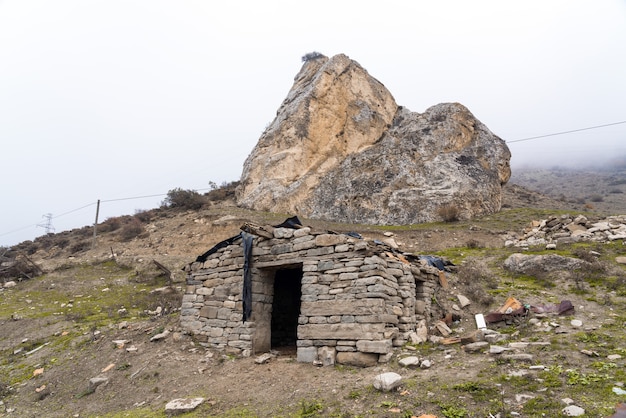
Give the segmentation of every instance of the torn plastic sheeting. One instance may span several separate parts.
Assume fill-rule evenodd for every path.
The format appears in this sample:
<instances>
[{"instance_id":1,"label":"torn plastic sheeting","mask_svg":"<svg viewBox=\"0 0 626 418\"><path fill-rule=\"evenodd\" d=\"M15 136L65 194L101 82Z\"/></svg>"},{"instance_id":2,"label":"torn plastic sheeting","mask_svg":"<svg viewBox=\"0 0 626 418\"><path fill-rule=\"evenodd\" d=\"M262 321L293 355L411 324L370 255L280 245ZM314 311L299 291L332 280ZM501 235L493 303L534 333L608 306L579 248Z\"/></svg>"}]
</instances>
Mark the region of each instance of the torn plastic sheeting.
<instances>
[{"instance_id":1,"label":"torn plastic sheeting","mask_svg":"<svg viewBox=\"0 0 626 418\"><path fill-rule=\"evenodd\" d=\"M420 255L417 259L426 261L429 265L434 267L442 271L451 271L446 267L449 266L454 266L454 264L449 261L443 259L435 256L427 255Z\"/></svg>"},{"instance_id":2,"label":"torn plastic sheeting","mask_svg":"<svg viewBox=\"0 0 626 418\"><path fill-rule=\"evenodd\" d=\"M302 223L297 216L294 216L287 219L283 222L281 224L273 226L276 228L282 228L299 229L303 227Z\"/></svg>"},{"instance_id":3,"label":"torn plastic sheeting","mask_svg":"<svg viewBox=\"0 0 626 418\"><path fill-rule=\"evenodd\" d=\"M220 242L210 249L201 255L197 257L196 262L201 262L201 263L205 262L210 255L216 252L220 249L232 244L236 241L242 237L241 233L237 235L229 238Z\"/></svg>"},{"instance_id":4,"label":"torn plastic sheeting","mask_svg":"<svg viewBox=\"0 0 626 418\"><path fill-rule=\"evenodd\" d=\"M492 312L484 316L486 323L491 323L500 322L514 317L519 316L525 315L527 311L525 307L523 307L515 311L512 311L506 314L498 312Z\"/></svg>"},{"instance_id":5,"label":"torn plastic sheeting","mask_svg":"<svg viewBox=\"0 0 626 418\"><path fill-rule=\"evenodd\" d=\"M252 311L252 289L251 291L252 283L252 245L254 236L242 231L241 235L243 239L244 258L243 277L243 287L242 291L243 307L243 322L250 318Z\"/></svg>"},{"instance_id":6,"label":"torn plastic sheeting","mask_svg":"<svg viewBox=\"0 0 626 418\"><path fill-rule=\"evenodd\" d=\"M535 305L531 306L531 311L534 313L557 313L558 315L562 315L566 314L573 313L574 307L571 301L567 300L562 300L558 305L554 304L549 304Z\"/></svg>"}]
</instances>

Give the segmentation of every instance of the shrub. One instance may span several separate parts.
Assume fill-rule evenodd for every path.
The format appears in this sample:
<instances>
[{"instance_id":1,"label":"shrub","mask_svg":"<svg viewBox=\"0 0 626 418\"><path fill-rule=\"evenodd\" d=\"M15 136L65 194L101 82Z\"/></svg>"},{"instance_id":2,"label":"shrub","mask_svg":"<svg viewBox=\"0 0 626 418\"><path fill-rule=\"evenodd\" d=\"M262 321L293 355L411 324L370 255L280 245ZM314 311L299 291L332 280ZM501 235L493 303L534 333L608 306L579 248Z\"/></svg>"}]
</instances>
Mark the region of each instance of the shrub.
<instances>
[{"instance_id":1,"label":"shrub","mask_svg":"<svg viewBox=\"0 0 626 418\"><path fill-rule=\"evenodd\" d=\"M120 232L122 240L129 241L134 238L139 236L145 232L144 226L138 218L131 217L123 226Z\"/></svg>"},{"instance_id":2,"label":"shrub","mask_svg":"<svg viewBox=\"0 0 626 418\"><path fill-rule=\"evenodd\" d=\"M471 249L483 248L484 246L481 242L477 240L472 238L473 239L469 239L466 243L466 246Z\"/></svg>"},{"instance_id":3,"label":"shrub","mask_svg":"<svg viewBox=\"0 0 626 418\"><path fill-rule=\"evenodd\" d=\"M107 218L99 227L100 231L103 232L112 232L119 229L122 226L122 222L120 217L114 217L110 218Z\"/></svg>"},{"instance_id":4,"label":"shrub","mask_svg":"<svg viewBox=\"0 0 626 418\"><path fill-rule=\"evenodd\" d=\"M167 196L160 206L176 209L183 209L198 210L205 204L205 198L194 190L184 190L180 188L177 188L172 190L168 191Z\"/></svg>"},{"instance_id":5,"label":"shrub","mask_svg":"<svg viewBox=\"0 0 626 418\"><path fill-rule=\"evenodd\" d=\"M468 259L463 264L458 267L457 271L458 279L467 285L466 296L480 305L485 306L489 306L494 300L493 296L488 293L485 288L494 289L498 288L498 280L483 260L475 258Z\"/></svg>"},{"instance_id":6,"label":"shrub","mask_svg":"<svg viewBox=\"0 0 626 418\"><path fill-rule=\"evenodd\" d=\"M598 194L594 194L589 197L589 199L590 201L595 202L603 202L604 200L603 196Z\"/></svg>"},{"instance_id":7,"label":"shrub","mask_svg":"<svg viewBox=\"0 0 626 418\"><path fill-rule=\"evenodd\" d=\"M91 247L91 241L87 240L81 240L83 241L79 241L71 246L69 250L71 254L73 254L90 249Z\"/></svg>"},{"instance_id":8,"label":"shrub","mask_svg":"<svg viewBox=\"0 0 626 418\"><path fill-rule=\"evenodd\" d=\"M456 205L449 203L450 204L445 204L441 206L437 209L437 214L441 217L444 222L455 222L459 220L460 213L460 209Z\"/></svg>"},{"instance_id":9,"label":"shrub","mask_svg":"<svg viewBox=\"0 0 626 418\"><path fill-rule=\"evenodd\" d=\"M134 215L140 222L144 223L148 223L150 222L152 217L150 212L149 211L141 210L137 210Z\"/></svg>"},{"instance_id":10,"label":"shrub","mask_svg":"<svg viewBox=\"0 0 626 418\"><path fill-rule=\"evenodd\" d=\"M218 189L217 187L208 192L206 196L209 201L223 201L229 198L233 198L235 195L235 190L239 183L237 180L232 182L224 182Z\"/></svg>"},{"instance_id":11,"label":"shrub","mask_svg":"<svg viewBox=\"0 0 626 418\"><path fill-rule=\"evenodd\" d=\"M302 57L302 62L306 62L312 60L318 59L324 57L324 55L316 51L314 51L309 53L308 53L303 56Z\"/></svg>"}]
</instances>

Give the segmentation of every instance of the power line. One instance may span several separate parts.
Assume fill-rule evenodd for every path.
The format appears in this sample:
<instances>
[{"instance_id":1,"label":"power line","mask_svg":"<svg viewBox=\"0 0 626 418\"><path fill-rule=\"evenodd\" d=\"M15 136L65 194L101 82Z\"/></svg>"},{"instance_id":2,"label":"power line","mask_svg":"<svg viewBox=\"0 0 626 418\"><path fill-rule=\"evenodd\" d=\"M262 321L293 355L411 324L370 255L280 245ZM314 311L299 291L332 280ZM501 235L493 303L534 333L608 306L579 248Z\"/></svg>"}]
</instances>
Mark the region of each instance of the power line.
<instances>
[{"instance_id":1,"label":"power line","mask_svg":"<svg viewBox=\"0 0 626 418\"><path fill-rule=\"evenodd\" d=\"M167 196L167 193L161 194L137 196L114 199L101 200L102 203L111 202L140 199L155 197ZM59 215L53 216L48 217L44 215L48 220L49 223L52 220L78 211L97 204L97 202L93 202L83 206L70 210ZM40 226L39 223L35 223L3 233L0 233L0 237L12 234L29 228L34 227ZM204 188L200 189L196 189L193 191L202 191L213 190L213 188Z\"/></svg>"},{"instance_id":2,"label":"power line","mask_svg":"<svg viewBox=\"0 0 626 418\"><path fill-rule=\"evenodd\" d=\"M165 196L168 194L156 194L154 195L150 195L131 197L121 198L115 199L101 200L101 202L110 202L121 201L138 199L156 197Z\"/></svg>"},{"instance_id":3,"label":"power line","mask_svg":"<svg viewBox=\"0 0 626 418\"><path fill-rule=\"evenodd\" d=\"M509 141L504 141L508 144L509 143L521 142L547 137L560 135L577 132L601 128L615 125L624 124L626 123L626 121L621 121L619 122L611 123L584 128L566 131L536 136Z\"/></svg>"},{"instance_id":4,"label":"power line","mask_svg":"<svg viewBox=\"0 0 626 418\"><path fill-rule=\"evenodd\" d=\"M52 219L54 219L70 214L88 207L92 206L96 204L97 203L93 202L83 206L66 212L59 215L53 216Z\"/></svg>"}]
</instances>

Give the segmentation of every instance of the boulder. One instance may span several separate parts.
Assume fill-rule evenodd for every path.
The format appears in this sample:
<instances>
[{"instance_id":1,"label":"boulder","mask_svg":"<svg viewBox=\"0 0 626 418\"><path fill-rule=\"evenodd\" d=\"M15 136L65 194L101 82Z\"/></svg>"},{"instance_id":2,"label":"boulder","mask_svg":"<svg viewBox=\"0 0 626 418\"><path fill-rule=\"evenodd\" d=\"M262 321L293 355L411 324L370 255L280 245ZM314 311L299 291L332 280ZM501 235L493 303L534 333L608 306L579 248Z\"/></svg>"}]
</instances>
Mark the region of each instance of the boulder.
<instances>
[{"instance_id":1,"label":"boulder","mask_svg":"<svg viewBox=\"0 0 626 418\"><path fill-rule=\"evenodd\" d=\"M407 224L439 220L450 215L463 219L499 211L501 204L501 188L510 178L510 153L505 143L492 133L463 106L457 103L438 104L419 114L398 106L390 92L355 61L341 54L330 58L321 55L305 62L274 120L264 132L244 164L241 180L236 192L238 205L257 210L299 214L306 217L369 224Z\"/></svg>"},{"instance_id":2,"label":"boulder","mask_svg":"<svg viewBox=\"0 0 626 418\"><path fill-rule=\"evenodd\" d=\"M504 267L509 270L518 273L524 273L538 271L550 272L560 270L574 270L588 266L590 264L583 260L575 258L561 256L556 254L540 255L531 255L518 253L514 253L507 258L504 262Z\"/></svg>"}]
</instances>

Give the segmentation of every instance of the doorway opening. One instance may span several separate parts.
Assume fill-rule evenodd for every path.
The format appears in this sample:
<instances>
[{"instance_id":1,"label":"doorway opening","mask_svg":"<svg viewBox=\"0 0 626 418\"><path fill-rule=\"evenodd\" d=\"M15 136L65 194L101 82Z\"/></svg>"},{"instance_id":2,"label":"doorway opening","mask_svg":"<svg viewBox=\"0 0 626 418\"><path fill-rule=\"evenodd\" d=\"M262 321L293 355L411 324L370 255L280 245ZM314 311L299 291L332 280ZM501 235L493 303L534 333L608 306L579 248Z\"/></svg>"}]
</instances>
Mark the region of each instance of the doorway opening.
<instances>
[{"instance_id":1,"label":"doorway opening","mask_svg":"<svg viewBox=\"0 0 626 418\"><path fill-rule=\"evenodd\" d=\"M298 321L300 313L302 276L303 275L302 266L286 268L276 270L274 278L271 324L271 345L272 349L285 350L295 349L297 340L297 333Z\"/></svg>"}]
</instances>

